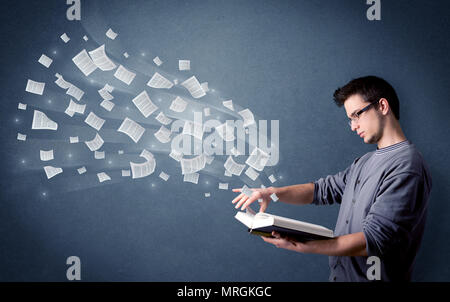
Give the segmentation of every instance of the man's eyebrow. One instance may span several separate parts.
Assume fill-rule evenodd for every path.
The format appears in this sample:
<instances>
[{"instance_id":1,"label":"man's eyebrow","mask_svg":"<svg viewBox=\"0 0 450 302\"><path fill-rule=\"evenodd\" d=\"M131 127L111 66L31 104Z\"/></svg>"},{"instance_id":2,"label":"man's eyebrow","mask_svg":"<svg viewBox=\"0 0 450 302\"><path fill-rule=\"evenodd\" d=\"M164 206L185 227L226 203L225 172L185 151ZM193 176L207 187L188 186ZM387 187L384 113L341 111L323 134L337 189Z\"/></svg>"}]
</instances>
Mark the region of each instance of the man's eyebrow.
<instances>
[{"instance_id":1,"label":"man's eyebrow","mask_svg":"<svg viewBox=\"0 0 450 302\"><path fill-rule=\"evenodd\" d=\"M357 109L353 111L350 115L349 117L348 115L349 120L352 116L353 118L359 110Z\"/></svg>"}]
</instances>

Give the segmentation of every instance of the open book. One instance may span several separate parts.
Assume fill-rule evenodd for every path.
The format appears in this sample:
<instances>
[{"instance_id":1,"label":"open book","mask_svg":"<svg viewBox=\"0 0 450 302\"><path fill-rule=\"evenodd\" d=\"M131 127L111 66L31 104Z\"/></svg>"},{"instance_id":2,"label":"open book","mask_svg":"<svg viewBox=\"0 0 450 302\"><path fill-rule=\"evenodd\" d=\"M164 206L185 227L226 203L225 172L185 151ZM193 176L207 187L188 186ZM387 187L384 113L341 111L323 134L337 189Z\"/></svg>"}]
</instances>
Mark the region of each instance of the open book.
<instances>
[{"instance_id":1,"label":"open book","mask_svg":"<svg viewBox=\"0 0 450 302\"><path fill-rule=\"evenodd\" d=\"M333 238L333 231L322 226L304 222L288 218L260 212L256 214L248 206L246 212L241 211L236 214L235 218L248 227L248 231L253 234L263 236L272 237L271 233L274 231L278 233L282 236L287 236L295 239L299 241L303 241L327 239Z\"/></svg>"}]
</instances>

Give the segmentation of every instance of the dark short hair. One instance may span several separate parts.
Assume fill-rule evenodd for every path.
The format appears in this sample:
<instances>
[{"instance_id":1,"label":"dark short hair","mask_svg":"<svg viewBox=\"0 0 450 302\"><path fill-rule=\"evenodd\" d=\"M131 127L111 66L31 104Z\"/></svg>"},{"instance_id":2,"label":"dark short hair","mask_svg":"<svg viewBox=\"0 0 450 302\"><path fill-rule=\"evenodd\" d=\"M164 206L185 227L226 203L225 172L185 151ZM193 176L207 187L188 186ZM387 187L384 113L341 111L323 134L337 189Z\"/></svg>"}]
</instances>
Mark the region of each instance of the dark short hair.
<instances>
[{"instance_id":1,"label":"dark short hair","mask_svg":"<svg viewBox=\"0 0 450 302\"><path fill-rule=\"evenodd\" d=\"M369 103L377 101L381 98L385 98L387 100L392 111L398 121L400 117L399 110L399 99L393 87L384 79L374 76L367 76L358 78L352 80L344 86L337 89L333 94L334 100L340 108L350 96L357 94L361 95L364 100Z\"/></svg>"}]
</instances>

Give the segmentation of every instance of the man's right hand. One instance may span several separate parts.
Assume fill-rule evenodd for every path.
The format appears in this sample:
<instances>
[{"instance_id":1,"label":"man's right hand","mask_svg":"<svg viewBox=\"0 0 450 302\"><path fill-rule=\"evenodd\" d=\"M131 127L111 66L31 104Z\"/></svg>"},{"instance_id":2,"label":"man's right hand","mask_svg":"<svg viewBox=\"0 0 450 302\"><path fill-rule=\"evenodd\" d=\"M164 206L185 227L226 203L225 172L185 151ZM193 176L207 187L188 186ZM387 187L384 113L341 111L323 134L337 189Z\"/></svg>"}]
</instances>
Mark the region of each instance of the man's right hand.
<instances>
[{"instance_id":1,"label":"man's right hand","mask_svg":"<svg viewBox=\"0 0 450 302\"><path fill-rule=\"evenodd\" d=\"M250 197L242 193L238 196L231 203L236 204L235 208L237 209L241 206L241 210L245 210L247 206L248 206L255 201L259 199L263 200L260 204L260 212L264 212L267 208L271 200L270 194L275 193L273 187L268 187L270 188L259 188L251 189L253 192L251 196ZM234 189L231 191L236 192L241 192L241 189Z\"/></svg>"}]
</instances>

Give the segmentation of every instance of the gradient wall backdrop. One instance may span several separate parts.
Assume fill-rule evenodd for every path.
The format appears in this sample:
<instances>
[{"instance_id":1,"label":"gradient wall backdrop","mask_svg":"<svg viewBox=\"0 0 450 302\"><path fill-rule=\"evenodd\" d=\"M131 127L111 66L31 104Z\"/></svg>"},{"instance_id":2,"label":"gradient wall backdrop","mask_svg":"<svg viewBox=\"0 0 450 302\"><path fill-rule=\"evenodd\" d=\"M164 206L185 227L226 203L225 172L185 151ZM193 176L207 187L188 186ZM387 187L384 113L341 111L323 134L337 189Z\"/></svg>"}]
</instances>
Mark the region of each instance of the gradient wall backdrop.
<instances>
[{"instance_id":1,"label":"gradient wall backdrop","mask_svg":"<svg viewBox=\"0 0 450 302\"><path fill-rule=\"evenodd\" d=\"M374 145L366 145L348 129L344 109L336 107L332 100L333 91L353 78L370 74L385 77L396 89L401 101L401 123L408 138L420 149L432 172L433 186L425 235L416 265L414 281L450 281L449 204L449 89L449 1L381 1L381 21L368 21L365 14L369 6L363 0L343 1L81 1L81 21L67 21L65 0L46 1L7 1L1 11L1 105L0 270L0 281L66 281L67 257L74 255L81 259L81 276L83 281L326 281L328 277L328 260L326 256L298 254L275 248L246 233L244 227L234 219L235 210L231 203L235 193L218 189L218 182L230 182L230 189L247 183L245 177L223 178L220 161L200 175L199 185L183 183L180 168L167 158L166 150L149 137L138 146L115 131L125 115L145 122L131 101L157 69L181 79L193 74L214 89L202 103L210 103L216 116L228 117L219 104L231 98L238 108L250 108L258 119L280 120L279 162L260 176L268 186L267 175L277 175L277 186L307 182L343 170L357 157L374 149ZM67 137L78 134L81 142L92 138L96 132L83 122L85 116L69 117L63 113L69 98L54 83L56 71L86 90L87 113L91 109L108 120L100 133L105 139L106 161L96 161L83 143L69 145ZM87 81L70 59L84 48L91 50L104 43L111 58L137 72L136 81L129 87L96 70ZM339 207L298 207L277 203L269 206L269 212L312 222L334 228ZM153 151L158 162L156 172L147 178L135 180L120 178L120 172L143 148ZM60 124L57 132L31 131L32 109L41 109ZM48 181L42 168L46 163L39 161L39 149L55 148L55 165L62 166L65 172ZM110 114L98 107L99 96L95 92L107 82L115 86L116 107ZM47 82L44 96L37 96L24 92L28 78ZM177 59L191 59L191 72L177 71ZM48 70L36 62L43 52L54 59ZM151 90L161 107L169 102L169 95ZM100 184L94 174L105 170L114 179ZM120 35L114 41L107 39L104 34L110 27ZM159 69L151 61L157 55L165 62ZM89 169L87 175L78 175L75 169L84 165ZM171 175L167 183L157 177L161 170ZM29 134L25 143L16 140L17 132ZM58 37L65 32L72 38L66 45ZM18 102L28 103L27 112L16 109ZM123 159L116 155L116 149L125 149L128 154ZM147 132L158 129L154 122L146 124ZM131 55L128 61L121 55L125 50ZM204 192L211 192L211 197L205 199Z\"/></svg>"}]
</instances>

